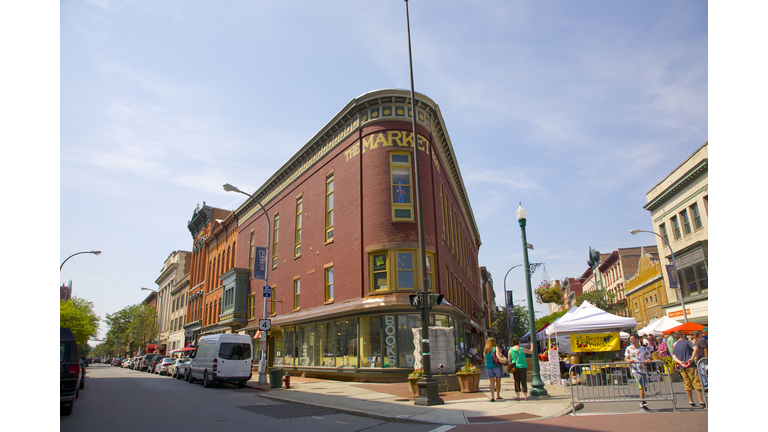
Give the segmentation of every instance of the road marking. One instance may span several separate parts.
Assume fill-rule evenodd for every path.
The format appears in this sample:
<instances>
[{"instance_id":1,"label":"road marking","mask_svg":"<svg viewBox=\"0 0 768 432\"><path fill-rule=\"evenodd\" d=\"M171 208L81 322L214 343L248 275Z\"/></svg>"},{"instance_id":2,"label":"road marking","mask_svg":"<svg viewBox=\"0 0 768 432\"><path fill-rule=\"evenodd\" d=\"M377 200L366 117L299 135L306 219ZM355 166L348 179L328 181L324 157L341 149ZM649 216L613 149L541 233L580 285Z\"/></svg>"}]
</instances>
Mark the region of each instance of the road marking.
<instances>
[{"instance_id":1,"label":"road marking","mask_svg":"<svg viewBox=\"0 0 768 432\"><path fill-rule=\"evenodd\" d=\"M324 418L319 417L315 416L311 416L311 418L319 419L320 420L324 420Z\"/></svg>"},{"instance_id":2,"label":"road marking","mask_svg":"<svg viewBox=\"0 0 768 432\"><path fill-rule=\"evenodd\" d=\"M428 432L445 432L456 427L455 425L444 425L430 431Z\"/></svg>"}]
</instances>

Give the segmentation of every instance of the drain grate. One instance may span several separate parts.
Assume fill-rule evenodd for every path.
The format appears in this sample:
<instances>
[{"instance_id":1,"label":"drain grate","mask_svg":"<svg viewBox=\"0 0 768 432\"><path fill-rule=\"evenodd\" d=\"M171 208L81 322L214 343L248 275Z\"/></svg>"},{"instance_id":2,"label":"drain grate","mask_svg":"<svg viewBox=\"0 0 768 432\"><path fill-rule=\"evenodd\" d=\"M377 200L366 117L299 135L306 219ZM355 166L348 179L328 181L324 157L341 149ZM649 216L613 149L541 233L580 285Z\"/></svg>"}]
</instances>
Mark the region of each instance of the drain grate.
<instances>
[{"instance_id":1,"label":"drain grate","mask_svg":"<svg viewBox=\"0 0 768 432\"><path fill-rule=\"evenodd\" d=\"M274 405L259 405L239 407L240 408L253 413L279 419L291 419L314 416L325 416L339 414L335 411L330 409L300 404L276 404Z\"/></svg>"}]
</instances>

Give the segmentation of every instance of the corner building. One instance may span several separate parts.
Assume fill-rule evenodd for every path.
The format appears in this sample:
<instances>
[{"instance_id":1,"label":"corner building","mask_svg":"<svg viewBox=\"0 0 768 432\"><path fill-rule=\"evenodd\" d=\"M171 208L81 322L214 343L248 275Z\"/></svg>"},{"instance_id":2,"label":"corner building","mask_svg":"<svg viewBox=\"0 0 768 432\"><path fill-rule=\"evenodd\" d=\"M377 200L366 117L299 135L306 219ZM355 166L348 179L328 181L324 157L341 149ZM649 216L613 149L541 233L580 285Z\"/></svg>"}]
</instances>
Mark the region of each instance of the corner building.
<instances>
[{"instance_id":1,"label":"corner building","mask_svg":"<svg viewBox=\"0 0 768 432\"><path fill-rule=\"evenodd\" d=\"M410 306L409 295L419 290L422 273L428 277L431 291L445 295L444 305L433 307L430 325L454 328L454 347L457 364L463 362L472 343L481 343L486 329L481 317L488 306L482 295L482 281L477 257L481 241L456 158L437 103L417 93L417 139L414 145L409 91L389 89L367 93L351 101L253 195L265 206L270 226L258 204L250 197L235 211L239 225L235 268L247 268L247 325L241 330L254 335L263 312L262 280L253 279L254 246L266 246L268 229L270 233L268 278L271 294L266 306L273 328L269 335L268 362L294 373L354 380L398 380L414 368L413 328L421 328L420 310ZM419 151L422 200L427 259L426 269L420 269L417 217L414 195L414 151ZM255 355L260 356L258 340Z\"/></svg>"}]
</instances>

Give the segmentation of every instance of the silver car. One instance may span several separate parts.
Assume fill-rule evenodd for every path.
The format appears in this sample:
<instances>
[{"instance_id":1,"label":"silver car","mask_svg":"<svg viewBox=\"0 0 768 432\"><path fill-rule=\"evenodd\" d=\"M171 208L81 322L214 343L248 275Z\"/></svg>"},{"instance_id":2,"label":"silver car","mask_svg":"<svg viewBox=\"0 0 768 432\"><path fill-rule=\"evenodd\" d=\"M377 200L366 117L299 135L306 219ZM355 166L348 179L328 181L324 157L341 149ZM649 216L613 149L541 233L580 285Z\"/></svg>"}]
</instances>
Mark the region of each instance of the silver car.
<instances>
[{"instance_id":1,"label":"silver car","mask_svg":"<svg viewBox=\"0 0 768 432\"><path fill-rule=\"evenodd\" d=\"M177 362L174 368L174 371L172 376L178 379L186 379L186 376L191 359L189 357L185 357L185 358L177 360Z\"/></svg>"},{"instance_id":2,"label":"silver car","mask_svg":"<svg viewBox=\"0 0 768 432\"><path fill-rule=\"evenodd\" d=\"M175 362L175 359L171 358L163 358L155 367L154 373L161 375L166 374L168 374L168 367Z\"/></svg>"}]
</instances>

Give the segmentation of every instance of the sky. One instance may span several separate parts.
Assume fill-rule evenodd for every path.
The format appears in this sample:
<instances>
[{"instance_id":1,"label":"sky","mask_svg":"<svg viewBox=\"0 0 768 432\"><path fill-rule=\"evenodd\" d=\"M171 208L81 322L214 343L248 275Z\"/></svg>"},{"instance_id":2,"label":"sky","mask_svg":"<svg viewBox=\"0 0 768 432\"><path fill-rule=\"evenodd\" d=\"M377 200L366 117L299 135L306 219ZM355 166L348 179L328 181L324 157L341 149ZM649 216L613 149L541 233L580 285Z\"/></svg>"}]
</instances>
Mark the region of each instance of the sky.
<instances>
[{"instance_id":1,"label":"sky","mask_svg":"<svg viewBox=\"0 0 768 432\"><path fill-rule=\"evenodd\" d=\"M92 301L101 317L142 301L155 284L165 259L175 250L191 250L192 239L186 225L198 203L235 210L246 197L223 191L224 182L254 192L354 97L380 88L410 88L405 2L401 1L280 1L180 2L91 0L60 3L60 261L78 251L101 250L102 256L80 255L69 260L60 272L60 283L72 282L74 295ZM492 273L498 301L503 304L504 273L522 261L522 244L515 211L521 202L528 212L527 237L531 244L530 261L545 263L531 278L535 287L545 278L579 277L585 270L589 246L606 253L619 248L655 245L653 235L630 236L629 229L653 229L644 194L708 140L708 7L702 1L480 1L456 2L413 0L409 3L415 89L439 104L450 136L482 240L478 262ZM517 299L525 298L525 275L520 267L510 272L505 283Z\"/></svg>"}]
</instances>

